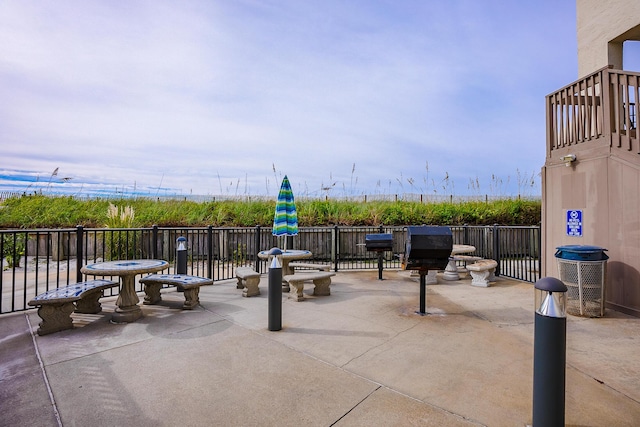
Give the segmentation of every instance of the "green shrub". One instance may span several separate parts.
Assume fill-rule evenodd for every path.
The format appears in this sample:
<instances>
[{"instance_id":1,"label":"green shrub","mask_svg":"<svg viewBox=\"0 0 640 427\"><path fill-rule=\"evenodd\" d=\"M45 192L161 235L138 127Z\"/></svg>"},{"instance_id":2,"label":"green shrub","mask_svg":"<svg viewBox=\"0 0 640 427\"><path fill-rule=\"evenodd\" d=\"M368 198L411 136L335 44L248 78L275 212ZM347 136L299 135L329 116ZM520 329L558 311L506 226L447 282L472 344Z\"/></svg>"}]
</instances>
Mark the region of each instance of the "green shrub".
<instances>
[{"instance_id":1,"label":"green shrub","mask_svg":"<svg viewBox=\"0 0 640 427\"><path fill-rule=\"evenodd\" d=\"M20 261L25 252L25 235L21 233L14 234L2 234L2 257L7 259L7 268L20 267Z\"/></svg>"}]
</instances>

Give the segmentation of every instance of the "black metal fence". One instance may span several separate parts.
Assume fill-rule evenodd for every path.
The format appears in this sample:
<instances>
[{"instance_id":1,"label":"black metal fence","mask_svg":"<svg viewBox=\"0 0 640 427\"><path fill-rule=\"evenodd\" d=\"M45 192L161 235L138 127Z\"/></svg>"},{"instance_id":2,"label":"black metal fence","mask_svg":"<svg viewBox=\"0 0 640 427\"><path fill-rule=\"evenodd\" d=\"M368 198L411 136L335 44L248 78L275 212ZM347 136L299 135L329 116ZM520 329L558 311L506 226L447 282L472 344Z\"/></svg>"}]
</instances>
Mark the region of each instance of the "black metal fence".
<instances>
[{"instance_id":1,"label":"black metal fence","mask_svg":"<svg viewBox=\"0 0 640 427\"><path fill-rule=\"evenodd\" d=\"M182 228L162 227L127 229L92 229L79 227L70 229L0 230L0 250L2 261L0 314L29 309L28 301L42 292L85 280L80 270L83 265L104 260L149 259L164 259L171 263L170 272L175 269L176 239L181 236L186 237L188 248L188 274L208 277L218 281L234 278L234 269L240 265L251 265L259 272L267 272L267 261L258 257L259 252L276 246L283 247L285 238L272 236L270 227L186 227ZM335 271L378 268L378 258L376 252L366 252L365 234L386 233L393 235L393 251L384 253L384 269L401 269L399 254L405 253L406 227L301 227L297 236L287 237L286 248L291 249L304 249L313 252L313 257L308 262L332 265ZM476 247L475 255L498 261L496 274L533 283L540 277L541 243L540 227L489 226L451 226L454 244L466 244ZM118 295L116 289L104 291L107 296ZM137 284L137 291L142 291L141 285Z\"/></svg>"}]
</instances>

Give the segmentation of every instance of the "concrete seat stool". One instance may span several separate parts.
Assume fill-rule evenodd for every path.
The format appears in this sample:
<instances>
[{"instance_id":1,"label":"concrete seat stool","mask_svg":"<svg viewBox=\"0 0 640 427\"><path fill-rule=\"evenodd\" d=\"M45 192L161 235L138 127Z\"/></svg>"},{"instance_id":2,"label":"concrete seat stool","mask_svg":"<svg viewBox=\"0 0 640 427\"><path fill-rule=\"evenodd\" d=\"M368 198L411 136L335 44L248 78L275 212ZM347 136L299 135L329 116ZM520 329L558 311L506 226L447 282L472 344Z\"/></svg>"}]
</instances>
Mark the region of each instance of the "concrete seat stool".
<instances>
[{"instance_id":1,"label":"concrete seat stool","mask_svg":"<svg viewBox=\"0 0 640 427\"><path fill-rule=\"evenodd\" d=\"M242 297L249 297L253 296L260 295L259 285L260 279L260 273L256 272L252 267L237 267L236 270L237 285L237 289L243 289Z\"/></svg>"},{"instance_id":2,"label":"concrete seat stool","mask_svg":"<svg viewBox=\"0 0 640 427\"><path fill-rule=\"evenodd\" d=\"M162 300L160 290L163 285L172 285L180 287L184 290L184 294L185 300L183 308L188 310L192 309L199 304L199 294L200 286L214 284L212 279L196 276L176 274L152 274L141 279L139 282L145 285L145 296L143 304L147 305L152 304L156 304Z\"/></svg>"},{"instance_id":3,"label":"concrete seat stool","mask_svg":"<svg viewBox=\"0 0 640 427\"><path fill-rule=\"evenodd\" d=\"M313 294L319 296L325 296L330 294L331 277L336 275L334 273L317 271L319 272L301 272L296 274L283 276L283 280L287 282L292 287L290 290L290 298L292 298L296 301L303 301L304 299L303 293L304 281L312 281L315 286Z\"/></svg>"},{"instance_id":4,"label":"concrete seat stool","mask_svg":"<svg viewBox=\"0 0 640 427\"><path fill-rule=\"evenodd\" d=\"M485 287L490 287L489 281L495 280L493 275L498 264L495 260L485 259L476 262L472 264L467 265L467 269L470 273L472 277L472 282L470 283L474 286Z\"/></svg>"}]
</instances>

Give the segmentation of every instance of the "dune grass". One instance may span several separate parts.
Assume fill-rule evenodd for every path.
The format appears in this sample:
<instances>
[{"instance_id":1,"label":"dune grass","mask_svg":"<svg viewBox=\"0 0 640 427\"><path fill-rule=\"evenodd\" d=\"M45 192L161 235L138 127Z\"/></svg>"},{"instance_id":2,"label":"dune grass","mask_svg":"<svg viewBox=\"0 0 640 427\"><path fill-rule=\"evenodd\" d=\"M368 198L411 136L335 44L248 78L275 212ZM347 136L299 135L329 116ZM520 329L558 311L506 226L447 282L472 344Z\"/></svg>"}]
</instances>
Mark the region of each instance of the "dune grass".
<instances>
[{"instance_id":1,"label":"dune grass","mask_svg":"<svg viewBox=\"0 0 640 427\"><path fill-rule=\"evenodd\" d=\"M53 197L41 195L32 195L6 199L0 205L0 229L68 228L80 225L93 228L106 227L109 221L110 204L121 210L129 206L135 211L132 227L169 226L272 226L276 201L220 201L202 202L171 200L156 200L144 198L120 200L114 199L95 199L85 200L68 197ZM506 225L538 225L541 217L541 202L533 200L504 199L496 201L452 203L448 202L426 203L407 201L383 201L363 202L328 200L304 200L296 202L300 227L338 225L361 226L429 224L436 225L456 225L460 224L479 225L495 224Z\"/></svg>"}]
</instances>

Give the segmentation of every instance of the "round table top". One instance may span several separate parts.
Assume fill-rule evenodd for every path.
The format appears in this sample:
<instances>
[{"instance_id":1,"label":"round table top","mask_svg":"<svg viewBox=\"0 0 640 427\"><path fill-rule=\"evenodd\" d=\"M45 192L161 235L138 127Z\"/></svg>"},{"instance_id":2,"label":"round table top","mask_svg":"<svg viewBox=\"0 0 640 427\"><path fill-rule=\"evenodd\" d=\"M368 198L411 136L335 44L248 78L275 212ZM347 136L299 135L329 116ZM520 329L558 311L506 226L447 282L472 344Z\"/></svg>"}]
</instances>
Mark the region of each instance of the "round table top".
<instances>
[{"instance_id":1,"label":"round table top","mask_svg":"<svg viewBox=\"0 0 640 427\"><path fill-rule=\"evenodd\" d=\"M303 259L312 257L312 252L305 250L285 250L281 255L283 259ZM268 259L270 255L269 254L270 250L266 250L258 253L258 257L262 259Z\"/></svg>"},{"instance_id":2,"label":"round table top","mask_svg":"<svg viewBox=\"0 0 640 427\"><path fill-rule=\"evenodd\" d=\"M474 246L468 245L456 245L458 244L454 245L453 246L451 254L454 255L469 253L475 252L476 248Z\"/></svg>"},{"instance_id":3,"label":"round table top","mask_svg":"<svg viewBox=\"0 0 640 427\"><path fill-rule=\"evenodd\" d=\"M121 260L111 261L89 264L81 268L81 273L92 275L112 275L116 276L131 275L142 273L150 273L160 271L168 268L169 265L167 261L151 259L147 259L145 260Z\"/></svg>"}]
</instances>

